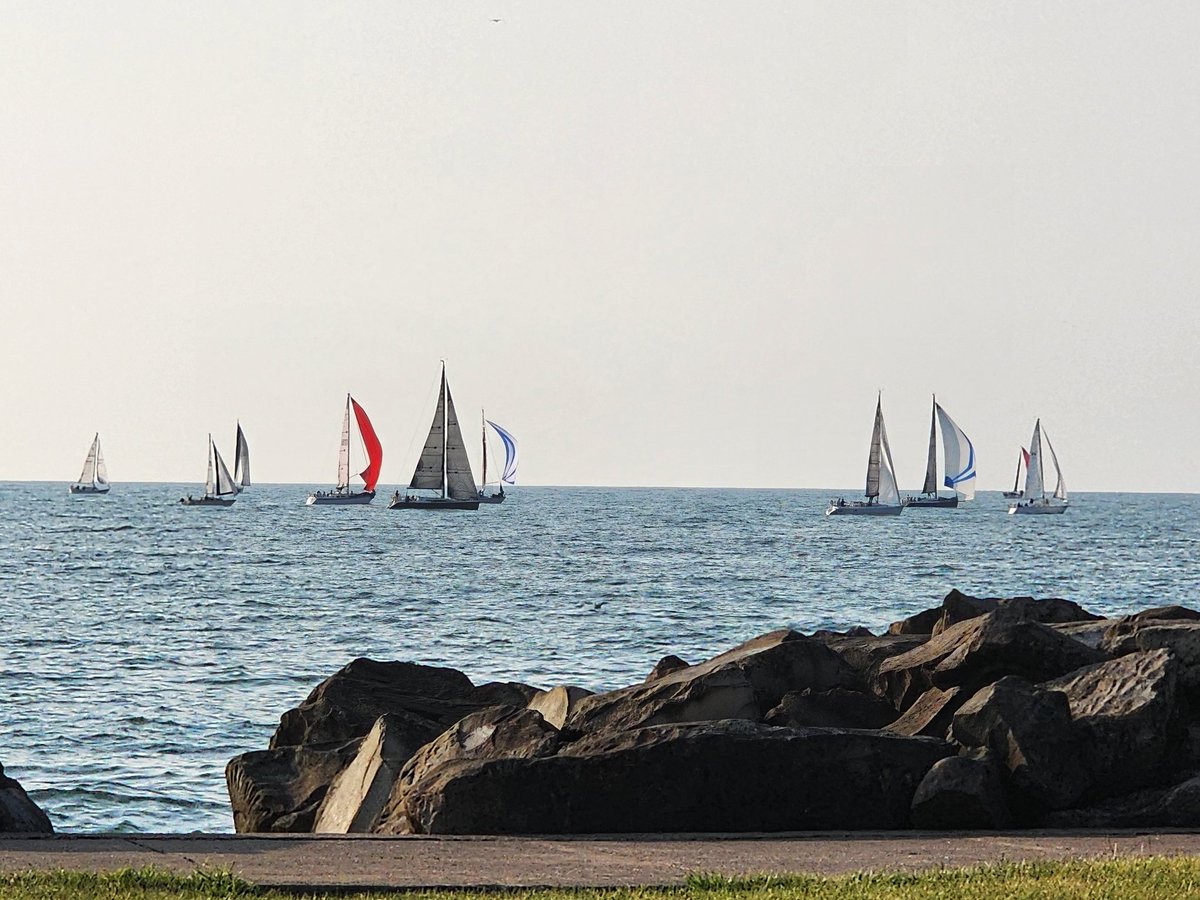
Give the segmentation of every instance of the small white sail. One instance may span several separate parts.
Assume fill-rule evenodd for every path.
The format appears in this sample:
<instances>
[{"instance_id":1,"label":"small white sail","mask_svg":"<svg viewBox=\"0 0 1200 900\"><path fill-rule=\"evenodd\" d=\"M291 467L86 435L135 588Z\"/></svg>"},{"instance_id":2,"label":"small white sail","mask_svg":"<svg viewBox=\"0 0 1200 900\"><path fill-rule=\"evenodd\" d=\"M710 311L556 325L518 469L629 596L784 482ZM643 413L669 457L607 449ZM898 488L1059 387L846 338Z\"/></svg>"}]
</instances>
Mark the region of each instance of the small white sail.
<instances>
[{"instance_id":1,"label":"small white sail","mask_svg":"<svg viewBox=\"0 0 1200 900\"><path fill-rule=\"evenodd\" d=\"M517 451L517 444L514 437L506 430L491 420L487 420L488 424L495 430L504 445L506 457L501 479L507 484L515 484L515 478L518 458Z\"/></svg>"},{"instance_id":2,"label":"small white sail","mask_svg":"<svg viewBox=\"0 0 1200 900\"><path fill-rule=\"evenodd\" d=\"M1053 447L1047 434L1045 440L1055 469L1056 477L1056 485L1053 497L1064 501L1068 500L1066 485Z\"/></svg>"},{"instance_id":3,"label":"small white sail","mask_svg":"<svg viewBox=\"0 0 1200 900\"><path fill-rule=\"evenodd\" d=\"M1041 431L1039 418L1036 422L1030 445L1024 492L1024 499L1030 500L1044 497L1044 483L1042 471L1041 452Z\"/></svg>"},{"instance_id":4,"label":"small white sail","mask_svg":"<svg viewBox=\"0 0 1200 900\"><path fill-rule=\"evenodd\" d=\"M878 500L881 505L890 506L900 505L900 498L895 475L895 470L881 410L878 421L879 426L881 457Z\"/></svg>"},{"instance_id":5,"label":"small white sail","mask_svg":"<svg viewBox=\"0 0 1200 900\"><path fill-rule=\"evenodd\" d=\"M972 500L975 496L975 481L976 477L975 452L971 441L940 405L934 404L942 434L945 462L945 485L953 489L965 500Z\"/></svg>"}]
</instances>

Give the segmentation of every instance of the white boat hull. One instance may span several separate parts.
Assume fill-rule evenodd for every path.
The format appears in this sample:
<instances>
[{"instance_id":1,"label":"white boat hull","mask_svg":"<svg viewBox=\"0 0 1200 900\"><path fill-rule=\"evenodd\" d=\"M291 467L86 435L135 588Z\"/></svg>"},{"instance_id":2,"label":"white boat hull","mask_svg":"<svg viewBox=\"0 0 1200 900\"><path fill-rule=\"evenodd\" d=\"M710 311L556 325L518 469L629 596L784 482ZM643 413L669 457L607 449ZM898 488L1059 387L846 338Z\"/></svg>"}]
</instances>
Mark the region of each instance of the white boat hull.
<instances>
[{"instance_id":1,"label":"white boat hull","mask_svg":"<svg viewBox=\"0 0 1200 900\"><path fill-rule=\"evenodd\" d=\"M856 501L840 504L831 501L825 512L825 516L842 515L875 516L899 516L904 510L904 505L891 505L869 504Z\"/></svg>"},{"instance_id":2,"label":"white boat hull","mask_svg":"<svg viewBox=\"0 0 1200 900\"><path fill-rule=\"evenodd\" d=\"M306 505L312 506L317 505L359 505L368 504L375 498L375 491L370 492L316 493L310 494L306 500Z\"/></svg>"},{"instance_id":3,"label":"white boat hull","mask_svg":"<svg viewBox=\"0 0 1200 900\"><path fill-rule=\"evenodd\" d=\"M1053 502L1046 500L1036 500L1029 503L1018 503L1010 504L1008 508L1008 514L1031 515L1036 515L1063 514L1069 505L1065 502Z\"/></svg>"}]
</instances>

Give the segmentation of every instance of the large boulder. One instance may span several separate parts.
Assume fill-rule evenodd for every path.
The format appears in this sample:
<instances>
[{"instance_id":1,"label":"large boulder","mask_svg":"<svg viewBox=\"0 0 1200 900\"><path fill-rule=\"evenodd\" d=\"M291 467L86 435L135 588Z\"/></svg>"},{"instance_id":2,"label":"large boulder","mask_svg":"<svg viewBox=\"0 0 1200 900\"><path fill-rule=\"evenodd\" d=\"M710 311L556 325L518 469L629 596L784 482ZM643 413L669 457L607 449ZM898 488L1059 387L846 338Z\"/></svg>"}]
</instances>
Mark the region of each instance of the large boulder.
<instances>
[{"instance_id":1,"label":"large boulder","mask_svg":"<svg viewBox=\"0 0 1200 900\"><path fill-rule=\"evenodd\" d=\"M562 740L558 729L551 725L536 711L511 707L492 707L466 717L408 761L394 782L385 808L372 829L382 833L413 833L416 827L409 817L412 810L405 800L411 792L420 790L421 783L446 765L465 760L530 759L553 755L559 750Z\"/></svg>"},{"instance_id":2,"label":"large boulder","mask_svg":"<svg viewBox=\"0 0 1200 900\"><path fill-rule=\"evenodd\" d=\"M284 713L270 744L271 748L302 745L317 746L336 746L365 736L379 717L387 713L408 716L414 723L423 720L440 726L439 732L470 713L491 705L524 705L536 691L523 685L490 683L476 688L465 674L451 668L426 666L408 662L382 662L359 657L317 686L300 706Z\"/></svg>"},{"instance_id":3,"label":"large boulder","mask_svg":"<svg viewBox=\"0 0 1200 900\"><path fill-rule=\"evenodd\" d=\"M360 741L352 741L340 747L320 749L301 747L288 747L244 753L230 760L225 771L235 828L238 833L276 832L311 832L318 810L334 778L356 756Z\"/></svg>"},{"instance_id":4,"label":"large boulder","mask_svg":"<svg viewBox=\"0 0 1200 900\"><path fill-rule=\"evenodd\" d=\"M1200 700L1200 622L1185 620L1166 621L1152 620L1122 620L1109 629L1101 646L1114 656L1121 656L1141 651L1168 649L1174 654L1179 665L1179 683L1195 700Z\"/></svg>"},{"instance_id":5,"label":"large boulder","mask_svg":"<svg viewBox=\"0 0 1200 900\"><path fill-rule=\"evenodd\" d=\"M876 685L877 692L889 698L903 712L923 693L931 687L961 686L972 692L1005 675L1016 675L1031 681L1044 681L1108 658L1107 653L1092 649L1044 624L1026 618L1019 608L1003 609L956 624L916 649L884 661L879 668Z\"/></svg>"},{"instance_id":6,"label":"large boulder","mask_svg":"<svg viewBox=\"0 0 1200 900\"><path fill-rule=\"evenodd\" d=\"M906 634L889 634L880 636L862 635L822 635L819 640L840 656L857 674L860 682L871 689L876 683L879 669L885 660L903 654L923 645L928 639L928 635Z\"/></svg>"},{"instance_id":7,"label":"large boulder","mask_svg":"<svg viewBox=\"0 0 1200 900\"><path fill-rule=\"evenodd\" d=\"M1032 597L992 598L973 597L953 588L943 600L941 606L923 611L891 625L888 630L890 634L917 634L936 635L963 621L1003 609L1018 616L1045 623L1079 622L1101 618L1071 601L1059 598L1036 599Z\"/></svg>"},{"instance_id":8,"label":"large boulder","mask_svg":"<svg viewBox=\"0 0 1200 900\"><path fill-rule=\"evenodd\" d=\"M681 658L675 655L667 655L660 659L655 665L645 679L646 682L650 682L672 673L688 667L690 664Z\"/></svg>"},{"instance_id":9,"label":"large boulder","mask_svg":"<svg viewBox=\"0 0 1200 900\"><path fill-rule=\"evenodd\" d=\"M923 693L901 716L885 726L888 731L907 736L925 736L945 738L949 731L954 713L971 696L960 687L951 687L944 690L937 688L931 688Z\"/></svg>"},{"instance_id":10,"label":"large boulder","mask_svg":"<svg viewBox=\"0 0 1200 900\"><path fill-rule=\"evenodd\" d=\"M758 832L827 829L893 829L907 826L913 792L932 765L952 752L945 742L927 738L905 738L880 732L809 728L778 728L741 721L665 725L584 737L553 756L521 759L458 760L438 766L406 793L403 803L404 822L415 832L434 834L547 834L661 832Z\"/></svg>"},{"instance_id":11,"label":"large boulder","mask_svg":"<svg viewBox=\"0 0 1200 900\"><path fill-rule=\"evenodd\" d=\"M853 670L825 645L788 629L760 636L706 662L683 668L641 684L580 699L566 720L565 728L577 732L616 731L662 724L733 719L759 720L778 704L785 693L807 687L822 691L835 687L855 687L859 682Z\"/></svg>"},{"instance_id":12,"label":"large boulder","mask_svg":"<svg viewBox=\"0 0 1200 900\"><path fill-rule=\"evenodd\" d=\"M1169 749L1176 740L1175 703L1177 665L1169 650L1161 649L1135 653L1084 668L1042 684L1043 689L1062 692L1066 695L1080 744L1083 761L1090 774L1092 785L1089 796L1111 798L1154 783L1161 778Z\"/></svg>"},{"instance_id":13,"label":"large boulder","mask_svg":"<svg viewBox=\"0 0 1200 900\"><path fill-rule=\"evenodd\" d=\"M420 748L406 719L388 713L379 718L359 746L358 751L345 767L334 776L320 804L311 831L321 833L369 833L374 829L401 768Z\"/></svg>"},{"instance_id":14,"label":"large boulder","mask_svg":"<svg viewBox=\"0 0 1200 900\"><path fill-rule=\"evenodd\" d=\"M918 787L913 799L911 814L912 825L916 828L931 830L1003 829L1010 826L1012 820L998 766L993 755L988 750L972 756L956 756L943 759L934 764Z\"/></svg>"},{"instance_id":15,"label":"large boulder","mask_svg":"<svg viewBox=\"0 0 1200 900\"><path fill-rule=\"evenodd\" d=\"M788 727L800 727L804 726L879 729L891 723L898 715L890 703L871 694L843 688L835 688L825 691L817 691L807 688L799 692L788 692L778 705L768 713L764 720L766 724Z\"/></svg>"},{"instance_id":16,"label":"large boulder","mask_svg":"<svg viewBox=\"0 0 1200 900\"><path fill-rule=\"evenodd\" d=\"M1036 811L1067 808L1079 800L1090 783L1080 758L1080 747L1072 723L1069 700L1064 692L1042 689L1019 677L1008 676L974 694L954 715L951 731L951 739L966 747L990 750L1007 773L1008 782L1019 792L1027 808Z\"/></svg>"},{"instance_id":17,"label":"large boulder","mask_svg":"<svg viewBox=\"0 0 1200 900\"><path fill-rule=\"evenodd\" d=\"M47 814L29 797L18 781L5 775L3 767L0 764L0 833L53 833L53 827Z\"/></svg>"},{"instance_id":18,"label":"large boulder","mask_svg":"<svg viewBox=\"0 0 1200 900\"><path fill-rule=\"evenodd\" d=\"M1093 806L1049 813L1039 824L1051 828L1093 829L1122 828L1200 828L1200 776L1194 776L1172 787L1143 789L1121 797L1113 798Z\"/></svg>"}]
</instances>

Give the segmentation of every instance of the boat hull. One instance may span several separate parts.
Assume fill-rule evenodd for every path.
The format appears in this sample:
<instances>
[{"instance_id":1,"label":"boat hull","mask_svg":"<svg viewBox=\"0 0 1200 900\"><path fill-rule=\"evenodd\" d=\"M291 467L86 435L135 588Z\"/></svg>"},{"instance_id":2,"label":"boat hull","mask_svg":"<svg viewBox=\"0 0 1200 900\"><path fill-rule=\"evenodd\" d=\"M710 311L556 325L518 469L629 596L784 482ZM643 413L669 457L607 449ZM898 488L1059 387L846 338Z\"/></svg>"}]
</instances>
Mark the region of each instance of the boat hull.
<instances>
[{"instance_id":1,"label":"boat hull","mask_svg":"<svg viewBox=\"0 0 1200 900\"><path fill-rule=\"evenodd\" d=\"M825 511L826 516L842 515L865 516L898 516L904 511L904 505L891 505L869 504L856 501L840 505L832 501Z\"/></svg>"},{"instance_id":2,"label":"boat hull","mask_svg":"<svg viewBox=\"0 0 1200 900\"><path fill-rule=\"evenodd\" d=\"M473 511L479 509L480 500L455 500L447 498L394 498L388 505L388 510L416 510L439 511Z\"/></svg>"},{"instance_id":3,"label":"boat hull","mask_svg":"<svg viewBox=\"0 0 1200 900\"><path fill-rule=\"evenodd\" d=\"M330 493L311 493L306 500L306 505L312 506L317 505L358 505L369 504L375 497L375 491L364 492Z\"/></svg>"},{"instance_id":4,"label":"boat hull","mask_svg":"<svg viewBox=\"0 0 1200 900\"><path fill-rule=\"evenodd\" d=\"M959 504L959 499L956 495L952 497L911 497L907 499L905 505L911 508L956 508Z\"/></svg>"},{"instance_id":5,"label":"boat hull","mask_svg":"<svg viewBox=\"0 0 1200 900\"><path fill-rule=\"evenodd\" d=\"M207 496L198 498L181 498L179 502L184 506L195 507L227 507L232 506L236 498L228 499Z\"/></svg>"},{"instance_id":6,"label":"boat hull","mask_svg":"<svg viewBox=\"0 0 1200 900\"><path fill-rule=\"evenodd\" d=\"M479 503L484 504L499 504L504 502L506 496L503 492L491 495L481 495L479 498Z\"/></svg>"},{"instance_id":7,"label":"boat hull","mask_svg":"<svg viewBox=\"0 0 1200 900\"><path fill-rule=\"evenodd\" d=\"M1004 491L1002 496L1006 499L1021 499L1023 496L1023 491Z\"/></svg>"},{"instance_id":8,"label":"boat hull","mask_svg":"<svg viewBox=\"0 0 1200 900\"><path fill-rule=\"evenodd\" d=\"M1052 503L1044 501L1035 501L1030 503L1020 504L1010 504L1007 511L1011 515L1040 515L1063 514L1068 507L1068 503Z\"/></svg>"},{"instance_id":9,"label":"boat hull","mask_svg":"<svg viewBox=\"0 0 1200 900\"><path fill-rule=\"evenodd\" d=\"M108 493L109 487L99 487L95 485L83 484L73 484L69 486L69 493L73 495L104 495Z\"/></svg>"}]
</instances>

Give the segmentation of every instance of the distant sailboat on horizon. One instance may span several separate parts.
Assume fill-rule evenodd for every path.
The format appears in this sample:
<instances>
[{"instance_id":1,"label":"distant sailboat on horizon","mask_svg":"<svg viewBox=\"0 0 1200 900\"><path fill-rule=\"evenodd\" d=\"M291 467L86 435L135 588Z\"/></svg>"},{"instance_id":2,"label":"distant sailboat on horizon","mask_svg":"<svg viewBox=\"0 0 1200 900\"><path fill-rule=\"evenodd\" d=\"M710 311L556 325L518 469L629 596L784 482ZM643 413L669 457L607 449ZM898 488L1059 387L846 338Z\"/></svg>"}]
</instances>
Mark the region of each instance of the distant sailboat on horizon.
<instances>
[{"instance_id":1,"label":"distant sailboat on horizon","mask_svg":"<svg viewBox=\"0 0 1200 900\"><path fill-rule=\"evenodd\" d=\"M106 466L101 449L100 439L97 431L87 454L81 474L77 481L69 486L69 493L73 495L99 495L106 494L110 488Z\"/></svg>"},{"instance_id":2,"label":"distant sailboat on horizon","mask_svg":"<svg viewBox=\"0 0 1200 900\"><path fill-rule=\"evenodd\" d=\"M1028 469L1030 454L1024 447L1021 447L1017 463L1014 479L1014 484L1012 490L1002 492L1005 499L1019 499L1023 497L1024 491L1019 488L1022 464Z\"/></svg>"},{"instance_id":3,"label":"distant sailboat on horizon","mask_svg":"<svg viewBox=\"0 0 1200 900\"><path fill-rule=\"evenodd\" d=\"M483 416L482 442L483 456L482 479L479 494L480 503L491 504L501 503L505 500L504 484L515 484L515 477L517 461L517 448L515 438L505 429ZM489 425L496 431L501 440L505 450L505 462L500 479L500 488L497 494L486 495L488 454L487 429Z\"/></svg>"},{"instance_id":4,"label":"distant sailboat on horizon","mask_svg":"<svg viewBox=\"0 0 1200 900\"><path fill-rule=\"evenodd\" d=\"M433 497L409 494L402 496L397 490L387 509L451 510L468 511L477 510L480 504L480 492L475 483L447 379L443 360L437 404L432 423L409 485L409 490L436 490L440 496Z\"/></svg>"},{"instance_id":5,"label":"distant sailboat on horizon","mask_svg":"<svg viewBox=\"0 0 1200 900\"><path fill-rule=\"evenodd\" d=\"M1043 433L1038 419L1031 439L1023 500L1009 504L1008 514L1062 514L1069 504L1065 481L1054 450L1048 436ZM1051 496L1046 496L1042 455L1042 444L1043 436L1055 469L1056 481L1055 490Z\"/></svg>"},{"instance_id":6,"label":"distant sailboat on horizon","mask_svg":"<svg viewBox=\"0 0 1200 900\"><path fill-rule=\"evenodd\" d=\"M340 440L337 483L334 491L316 492L310 493L306 500L306 505L349 505L370 503L374 496L380 473L383 455L381 444L370 420L362 406L348 393ZM357 475L364 480L364 490L356 493L350 486L350 474L351 423L352 413L359 432L360 441L367 459L367 466Z\"/></svg>"},{"instance_id":7,"label":"distant sailboat on horizon","mask_svg":"<svg viewBox=\"0 0 1200 900\"><path fill-rule=\"evenodd\" d=\"M239 489L220 455L210 434L208 438L208 465L204 496L197 498L190 496L180 499L180 503L186 506L224 507L230 506L235 502Z\"/></svg>"},{"instance_id":8,"label":"distant sailboat on horizon","mask_svg":"<svg viewBox=\"0 0 1200 900\"><path fill-rule=\"evenodd\" d=\"M870 448L865 489L866 501L847 501L843 499L830 500L829 505L825 512L825 516L844 515L895 516L903 513L904 505L900 498L882 412L881 393L878 397Z\"/></svg>"},{"instance_id":9,"label":"distant sailboat on horizon","mask_svg":"<svg viewBox=\"0 0 1200 900\"><path fill-rule=\"evenodd\" d=\"M248 445L239 421L236 428L234 480L239 494L246 488L251 486L250 469L250 461Z\"/></svg>"},{"instance_id":10,"label":"distant sailboat on horizon","mask_svg":"<svg viewBox=\"0 0 1200 900\"><path fill-rule=\"evenodd\" d=\"M935 395L932 409L926 473L921 496L907 498L906 506L921 508L957 508L960 499L973 500L975 495L975 454L973 445L962 430L937 402ZM945 463L945 475L944 484L955 491L954 496L944 497L938 495L936 431L940 423Z\"/></svg>"}]
</instances>

